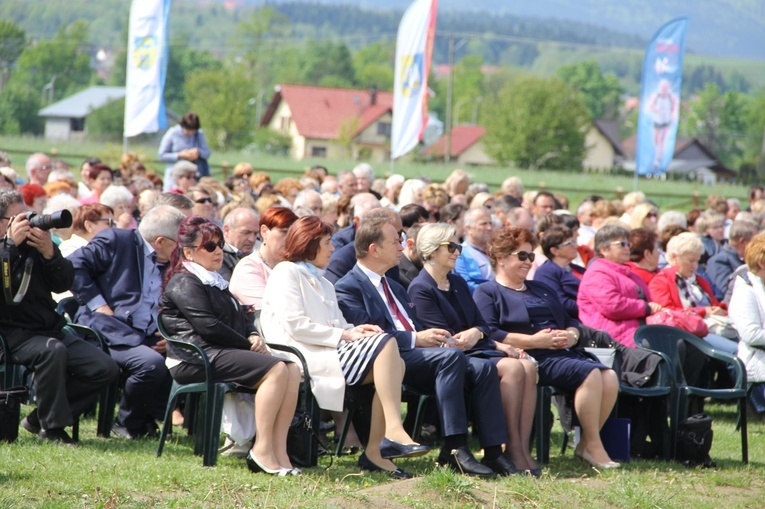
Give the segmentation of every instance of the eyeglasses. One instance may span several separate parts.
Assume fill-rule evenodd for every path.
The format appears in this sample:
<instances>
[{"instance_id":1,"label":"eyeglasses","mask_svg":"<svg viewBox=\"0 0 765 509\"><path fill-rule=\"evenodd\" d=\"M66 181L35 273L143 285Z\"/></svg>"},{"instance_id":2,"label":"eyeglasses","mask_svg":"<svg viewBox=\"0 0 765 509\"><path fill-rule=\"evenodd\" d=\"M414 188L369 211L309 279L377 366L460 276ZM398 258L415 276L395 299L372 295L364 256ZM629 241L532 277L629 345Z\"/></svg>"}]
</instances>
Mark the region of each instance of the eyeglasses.
<instances>
[{"instance_id":1,"label":"eyeglasses","mask_svg":"<svg viewBox=\"0 0 765 509\"><path fill-rule=\"evenodd\" d=\"M571 245L575 243L574 239L570 239L570 240L561 243L556 247L563 247Z\"/></svg>"},{"instance_id":2,"label":"eyeglasses","mask_svg":"<svg viewBox=\"0 0 765 509\"><path fill-rule=\"evenodd\" d=\"M197 200L195 200L195 203L200 204L208 203L212 203L212 198L208 197L204 198L201 198Z\"/></svg>"},{"instance_id":3,"label":"eyeglasses","mask_svg":"<svg viewBox=\"0 0 765 509\"><path fill-rule=\"evenodd\" d=\"M657 218L658 216L659 215L655 212L650 212L645 216L648 218Z\"/></svg>"},{"instance_id":4,"label":"eyeglasses","mask_svg":"<svg viewBox=\"0 0 765 509\"><path fill-rule=\"evenodd\" d=\"M194 245L187 247L196 248L202 248L208 252L212 253L218 248L223 249L225 245L225 242L222 238L218 241L209 241L203 244L194 246Z\"/></svg>"},{"instance_id":5,"label":"eyeglasses","mask_svg":"<svg viewBox=\"0 0 765 509\"><path fill-rule=\"evenodd\" d=\"M115 220L112 218L101 218L97 221L102 222L106 222L109 227L114 227L116 224Z\"/></svg>"},{"instance_id":6,"label":"eyeglasses","mask_svg":"<svg viewBox=\"0 0 765 509\"><path fill-rule=\"evenodd\" d=\"M511 252L510 255L517 255L518 259L522 262L527 260L531 262L535 261L536 254L532 252L520 251L516 252Z\"/></svg>"},{"instance_id":7,"label":"eyeglasses","mask_svg":"<svg viewBox=\"0 0 765 509\"><path fill-rule=\"evenodd\" d=\"M611 242L610 245L618 245L623 248L630 248L631 246L631 242L629 241L613 241L615 242Z\"/></svg>"},{"instance_id":8,"label":"eyeglasses","mask_svg":"<svg viewBox=\"0 0 765 509\"><path fill-rule=\"evenodd\" d=\"M462 252L462 246L459 244L449 241L451 242L444 242L440 243L440 246L446 246L448 251L450 254L454 254L455 252L456 251L460 253Z\"/></svg>"},{"instance_id":9,"label":"eyeglasses","mask_svg":"<svg viewBox=\"0 0 765 509\"><path fill-rule=\"evenodd\" d=\"M246 173L239 174L242 175L240 176L246 177L248 178L252 176L252 173L250 172Z\"/></svg>"}]
</instances>

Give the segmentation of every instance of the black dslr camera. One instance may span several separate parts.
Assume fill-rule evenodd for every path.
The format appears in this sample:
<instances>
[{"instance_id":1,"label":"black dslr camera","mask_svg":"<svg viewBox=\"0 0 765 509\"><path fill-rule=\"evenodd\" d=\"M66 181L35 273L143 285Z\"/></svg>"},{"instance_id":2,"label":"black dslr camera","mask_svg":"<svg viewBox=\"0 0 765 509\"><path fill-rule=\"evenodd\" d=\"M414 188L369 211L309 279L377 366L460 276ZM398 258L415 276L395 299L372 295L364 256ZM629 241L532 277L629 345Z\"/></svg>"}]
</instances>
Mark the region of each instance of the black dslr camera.
<instances>
[{"instance_id":1,"label":"black dslr camera","mask_svg":"<svg viewBox=\"0 0 765 509\"><path fill-rule=\"evenodd\" d=\"M72 225L72 215L68 210L64 209L50 214L38 214L35 212L30 212L27 217L28 217L30 223L30 227L35 227L44 230L67 228Z\"/></svg>"}]
</instances>

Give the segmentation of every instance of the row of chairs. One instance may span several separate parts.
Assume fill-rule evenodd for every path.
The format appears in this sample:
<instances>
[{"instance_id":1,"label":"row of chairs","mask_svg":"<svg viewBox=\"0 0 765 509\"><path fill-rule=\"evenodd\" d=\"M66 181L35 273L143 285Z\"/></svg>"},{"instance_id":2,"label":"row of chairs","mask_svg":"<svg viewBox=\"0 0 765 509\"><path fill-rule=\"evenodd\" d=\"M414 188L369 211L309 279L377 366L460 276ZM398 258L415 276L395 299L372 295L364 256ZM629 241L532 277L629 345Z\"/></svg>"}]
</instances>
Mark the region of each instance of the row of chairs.
<instances>
[{"instance_id":1,"label":"row of chairs","mask_svg":"<svg viewBox=\"0 0 765 509\"><path fill-rule=\"evenodd\" d=\"M663 459L676 459L676 439L679 426L690 415L692 398L712 398L718 400L735 400L737 404L738 422L737 428L741 434L742 461L748 464L747 399L747 389L746 370L742 361L738 358L714 349L706 342L694 335L677 328L660 325L645 325L638 328L635 334L635 344L640 348L650 350L660 355L662 359L658 367L656 384L650 387L642 388L620 385L619 394L647 398L661 398L666 401L669 409L669 435L664 437ZM734 376L734 387L726 389L714 389L689 385L683 371L685 353L689 347L697 349L706 357L720 361L730 366ZM552 396L564 393L557 388L552 386L539 386L534 428L537 456L539 463L548 463L550 452L550 431L552 427L552 417L551 406ZM565 434L561 451L563 455L567 446L568 436Z\"/></svg>"}]
</instances>

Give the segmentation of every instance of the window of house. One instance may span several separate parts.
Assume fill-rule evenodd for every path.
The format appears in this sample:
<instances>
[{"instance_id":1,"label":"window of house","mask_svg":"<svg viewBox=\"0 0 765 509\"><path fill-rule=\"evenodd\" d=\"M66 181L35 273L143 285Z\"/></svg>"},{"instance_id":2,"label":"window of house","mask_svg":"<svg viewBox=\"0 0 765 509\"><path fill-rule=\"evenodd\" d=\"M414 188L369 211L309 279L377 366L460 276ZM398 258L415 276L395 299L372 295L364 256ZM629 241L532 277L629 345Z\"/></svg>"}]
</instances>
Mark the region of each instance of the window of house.
<instances>
[{"instance_id":1,"label":"window of house","mask_svg":"<svg viewBox=\"0 0 765 509\"><path fill-rule=\"evenodd\" d=\"M284 134L289 132L291 119L287 116L283 116L285 117L281 117L281 130Z\"/></svg>"},{"instance_id":2,"label":"window of house","mask_svg":"<svg viewBox=\"0 0 765 509\"><path fill-rule=\"evenodd\" d=\"M323 146L313 146L311 149L311 153L312 157L326 157L327 155L327 148Z\"/></svg>"},{"instance_id":3,"label":"window of house","mask_svg":"<svg viewBox=\"0 0 765 509\"><path fill-rule=\"evenodd\" d=\"M386 138L390 138L391 136L391 123L389 122L379 122L377 125L377 134L385 136Z\"/></svg>"},{"instance_id":4,"label":"window of house","mask_svg":"<svg viewBox=\"0 0 765 509\"><path fill-rule=\"evenodd\" d=\"M70 130L74 132L80 132L84 131L85 119L83 118L74 118L70 119Z\"/></svg>"}]
</instances>

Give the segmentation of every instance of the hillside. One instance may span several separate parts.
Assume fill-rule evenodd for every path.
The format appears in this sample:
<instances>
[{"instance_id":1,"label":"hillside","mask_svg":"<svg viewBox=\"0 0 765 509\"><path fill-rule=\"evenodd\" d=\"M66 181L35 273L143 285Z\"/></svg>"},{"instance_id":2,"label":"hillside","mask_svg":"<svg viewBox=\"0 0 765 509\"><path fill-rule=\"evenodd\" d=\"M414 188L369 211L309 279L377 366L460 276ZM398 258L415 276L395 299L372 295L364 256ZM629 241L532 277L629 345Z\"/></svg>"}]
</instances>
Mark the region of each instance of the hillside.
<instances>
[{"instance_id":1,"label":"hillside","mask_svg":"<svg viewBox=\"0 0 765 509\"><path fill-rule=\"evenodd\" d=\"M550 0L537 0L532 2L499 0L472 0L468 3L463 0L439 0L440 11L486 11L494 15L503 14L527 17L550 18L588 23L616 31L649 39L659 26L674 17L689 16L688 48L693 51L708 56L765 60L765 2L758 0L670 0L647 2L643 0ZM380 3L374 0L319 0L319 3L352 5L379 10ZM388 9L403 9L410 4L411 0L388 0L384 3ZM281 4L290 0L246 0L251 3L260 5L264 3Z\"/></svg>"}]
</instances>

